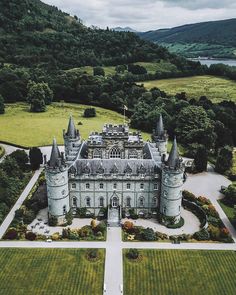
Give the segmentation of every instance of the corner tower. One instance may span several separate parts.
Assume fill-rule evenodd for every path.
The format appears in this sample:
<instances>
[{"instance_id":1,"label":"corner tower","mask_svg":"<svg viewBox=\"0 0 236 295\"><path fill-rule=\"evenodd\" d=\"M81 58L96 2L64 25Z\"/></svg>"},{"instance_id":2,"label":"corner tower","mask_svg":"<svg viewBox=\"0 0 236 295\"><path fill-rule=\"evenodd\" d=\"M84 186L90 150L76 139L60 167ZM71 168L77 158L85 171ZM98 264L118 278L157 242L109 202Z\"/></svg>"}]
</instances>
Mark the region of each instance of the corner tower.
<instances>
[{"instance_id":1,"label":"corner tower","mask_svg":"<svg viewBox=\"0 0 236 295\"><path fill-rule=\"evenodd\" d=\"M71 162L75 159L77 155L81 144L81 140L79 132L75 127L74 121L72 116L70 116L67 132L64 130L63 129L63 134L65 149L65 155L66 161Z\"/></svg>"},{"instance_id":2,"label":"corner tower","mask_svg":"<svg viewBox=\"0 0 236 295\"><path fill-rule=\"evenodd\" d=\"M160 205L160 211L163 221L167 224L171 222L174 223L179 223L181 215L182 192L182 188L184 181L184 166L179 156L177 142L175 138L170 153L167 163L166 161L162 166L161 190Z\"/></svg>"},{"instance_id":3,"label":"corner tower","mask_svg":"<svg viewBox=\"0 0 236 295\"><path fill-rule=\"evenodd\" d=\"M47 187L48 207L49 217L56 217L59 225L65 223L65 217L66 213L70 210L69 205L69 200L68 177L68 170L64 160L63 153L60 153L59 149L56 142L56 139L54 139L53 142L51 154L50 159L46 165L46 181Z\"/></svg>"},{"instance_id":4,"label":"corner tower","mask_svg":"<svg viewBox=\"0 0 236 295\"><path fill-rule=\"evenodd\" d=\"M153 142L156 143L156 147L157 147L160 153L160 155L166 155L167 151L167 147L168 137L166 130L165 131L163 121L162 114L160 114L160 116L156 126L156 129L153 130L152 139Z\"/></svg>"}]
</instances>

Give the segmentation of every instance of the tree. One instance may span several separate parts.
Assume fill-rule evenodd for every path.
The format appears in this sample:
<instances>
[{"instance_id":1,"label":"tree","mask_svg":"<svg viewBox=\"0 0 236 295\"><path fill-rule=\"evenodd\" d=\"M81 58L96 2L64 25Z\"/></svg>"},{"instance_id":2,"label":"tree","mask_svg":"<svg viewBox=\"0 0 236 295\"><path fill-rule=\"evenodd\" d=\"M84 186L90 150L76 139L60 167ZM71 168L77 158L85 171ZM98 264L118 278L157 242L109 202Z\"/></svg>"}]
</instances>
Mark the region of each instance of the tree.
<instances>
[{"instance_id":1,"label":"tree","mask_svg":"<svg viewBox=\"0 0 236 295\"><path fill-rule=\"evenodd\" d=\"M4 114L5 113L5 109L4 100L1 94L0 95L0 114Z\"/></svg>"},{"instance_id":2,"label":"tree","mask_svg":"<svg viewBox=\"0 0 236 295\"><path fill-rule=\"evenodd\" d=\"M213 148L216 136L214 131L214 127L211 120L207 115L206 111L200 106L189 106L184 108L180 112L177 117L176 124L176 134L179 141L186 145L194 143L205 145L207 149Z\"/></svg>"},{"instance_id":3,"label":"tree","mask_svg":"<svg viewBox=\"0 0 236 295\"><path fill-rule=\"evenodd\" d=\"M96 117L96 109L94 108L86 108L84 111L84 115L83 116L87 118L92 117Z\"/></svg>"},{"instance_id":4,"label":"tree","mask_svg":"<svg viewBox=\"0 0 236 295\"><path fill-rule=\"evenodd\" d=\"M29 154L30 162L31 166L33 170L37 170L40 166L40 164L43 164L43 157L42 153L40 149L36 147L32 147L34 148L30 148Z\"/></svg>"},{"instance_id":5,"label":"tree","mask_svg":"<svg viewBox=\"0 0 236 295\"><path fill-rule=\"evenodd\" d=\"M48 84L49 83L39 83L41 84L43 89L44 89L45 97L45 103L46 105L50 105L53 99L53 92L50 88Z\"/></svg>"},{"instance_id":6,"label":"tree","mask_svg":"<svg viewBox=\"0 0 236 295\"><path fill-rule=\"evenodd\" d=\"M232 167L233 152L232 147L228 146L224 146L226 147L221 148L218 154L216 163L215 168L216 171L220 173L224 173Z\"/></svg>"},{"instance_id":7,"label":"tree","mask_svg":"<svg viewBox=\"0 0 236 295\"><path fill-rule=\"evenodd\" d=\"M139 257L139 253L138 249L132 248L130 248L127 254L128 258L131 259L137 259Z\"/></svg>"},{"instance_id":8,"label":"tree","mask_svg":"<svg viewBox=\"0 0 236 295\"><path fill-rule=\"evenodd\" d=\"M27 164L29 160L29 158L25 151L23 150L17 150L12 153L11 152L11 157L15 159L20 168L23 170L25 169Z\"/></svg>"},{"instance_id":9,"label":"tree","mask_svg":"<svg viewBox=\"0 0 236 295\"><path fill-rule=\"evenodd\" d=\"M105 76L105 72L103 68L101 67L94 67L93 70L93 75L96 76Z\"/></svg>"},{"instance_id":10,"label":"tree","mask_svg":"<svg viewBox=\"0 0 236 295\"><path fill-rule=\"evenodd\" d=\"M146 228L145 230L144 228L143 235L143 239L147 241L155 241L156 239L156 235L153 229L151 228Z\"/></svg>"},{"instance_id":11,"label":"tree","mask_svg":"<svg viewBox=\"0 0 236 295\"><path fill-rule=\"evenodd\" d=\"M194 159L194 161L195 171L198 172L206 171L207 169L208 154L206 149L205 146L201 145L198 146Z\"/></svg>"},{"instance_id":12,"label":"tree","mask_svg":"<svg viewBox=\"0 0 236 295\"><path fill-rule=\"evenodd\" d=\"M28 94L27 99L28 101L31 105L31 111L34 112L44 112L46 109L46 104L51 104L51 102L53 98L53 93L52 91L49 87L47 83L37 83L30 81L28 84Z\"/></svg>"},{"instance_id":13,"label":"tree","mask_svg":"<svg viewBox=\"0 0 236 295\"><path fill-rule=\"evenodd\" d=\"M230 185L229 185L227 189L224 192L226 199L231 203L235 205L236 203L236 185L232 184Z\"/></svg>"}]
</instances>

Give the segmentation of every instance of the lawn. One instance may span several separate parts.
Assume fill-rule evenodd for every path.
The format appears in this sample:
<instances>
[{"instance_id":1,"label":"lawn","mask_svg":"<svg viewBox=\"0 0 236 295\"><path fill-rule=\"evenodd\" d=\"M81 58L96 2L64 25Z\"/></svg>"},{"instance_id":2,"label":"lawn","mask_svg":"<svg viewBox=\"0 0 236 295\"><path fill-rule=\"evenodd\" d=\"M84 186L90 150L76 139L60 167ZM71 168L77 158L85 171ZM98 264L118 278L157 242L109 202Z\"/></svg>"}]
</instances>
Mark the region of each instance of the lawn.
<instances>
[{"instance_id":1,"label":"lawn","mask_svg":"<svg viewBox=\"0 0 236 295\"><path fill-rule=\"evenodd\" d=\"M198 99L201 96L205 95L215 103L224 100L231 100L236 102L236 83L233 81L227 79L210 76L196 76L184 78L163 79L159 80L143 82L144 86L149 89L153 87L157 87L169 94L174 95L181 92L186 92L188 99L194 98Z\"/></svg>"},{"instance_id":2,"label":"lawn","mask_svg":"<svg viewBox=\"0 0 236 295\"><path fill-rule=\"evenodd\" d=\"M86 118L82 117L84 109L89 107L84 105L61 103L53 103L50 107L49 105L46 113L30 113L28 104L21 103L15 104L6 105L6 113L0 116L0 141L4 141L25 146L42 146L51 144L54 136L56 136L58 143L62 144L63 142L62 130L67 128L69 117L71 113L74 117L75 123L82 122L82 125L77 126L83 138L86 139L91 131L100 131L105 123L114 123L118 124L123 123L123 116L113 111L97 107L96 108L97 117L93 118ZM143 133L144 140L146 140L150 137L147 133Z\"/></svg>"},{"instance_id":3,"label":"lawn","mask_svg":"<svg viewBox=\"0 0 236 295\"><path fill-rule=\"evenodd\" d=\"M127 295L155 295L159 294L164 295L197 295L201 294L208 295L236 295L236 282L235 278L236 268L236 255L234 251L218 251L174 250L141 250L140 253L144 256L141 262L130 262L125 256L127 249L124 253L124 293Z\"/></svg>"},{"instance_id":4,"label":"lawn","mask_svg":"<svg viewBox=\"0 0 236 295\"><path fill-rule=\"evenodd\" d=\"M223 199L219 200L218 201L218 202L227 216L230 221L236 230L236 222L234 217L235 215L235 209L233 207L226 204Z\"/></svg>"},{"instance_id":5,"label":"lawn","mask_svg":"<svg viewBox=\"0 0 236 295\"><path fill-rule=\"evenodd\" d=\"M102 295L103 282L104 278L104 262L105 252L104 250L100 250L101 259L96 262L90 262L85 258L86 250L82 249L6 249L2 248L0 251L0 262L1 266L0 277L0 295L21 295L26 294L43 295L41 294L86 295L90 294L97 295Z\"/></svg>"},{"instance_id":6,"label":"lawn","mask_svg":"<svg viewBox=\"0 0 236 295\"><path fill-rule=\"evenodd\" d=\"M4 148L2 148L4 147L0 145L0 159L4 156L5 152Z\"/></svg>"},{"instance_id":7,"label":"lawn","mask_svg":"<svg viewBox=\"0 0 236 295\"><path fill-rule=\"evenodd\" d=\"M175 72L177 71L177 67L173 64L169 62L163 61L165 60L160 60L160 62L136 62L135 64L145 67L148 73L153 74L154 74L158 71L160 73L164 73L169 72L169 73L174 71Z\"/></svg>"}]
</instances>

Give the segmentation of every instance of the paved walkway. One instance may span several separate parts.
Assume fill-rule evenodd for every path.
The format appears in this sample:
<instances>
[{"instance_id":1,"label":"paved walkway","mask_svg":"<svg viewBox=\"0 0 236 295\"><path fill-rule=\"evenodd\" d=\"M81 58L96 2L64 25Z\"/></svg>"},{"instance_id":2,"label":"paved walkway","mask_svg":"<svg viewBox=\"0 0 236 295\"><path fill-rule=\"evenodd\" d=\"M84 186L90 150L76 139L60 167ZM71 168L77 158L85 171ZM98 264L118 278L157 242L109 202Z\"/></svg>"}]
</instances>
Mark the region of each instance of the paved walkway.
<instances>
[{"instance_id":1,"label":"paved walkway","mask_svg":"<svg viewBox=\"0 0 236 295\"><path fill-rule=\"evenodd\" d=\"M5 232L11 223L14 217L15 213L16 210L19 209L22 204L26 198L36 182L39 176L43 169L44 168L40 168L40 169L36 171L31 179L18 199L15 204L10 211L0 227L0 239L2 238Z\"/></svg>"}]
</instances>

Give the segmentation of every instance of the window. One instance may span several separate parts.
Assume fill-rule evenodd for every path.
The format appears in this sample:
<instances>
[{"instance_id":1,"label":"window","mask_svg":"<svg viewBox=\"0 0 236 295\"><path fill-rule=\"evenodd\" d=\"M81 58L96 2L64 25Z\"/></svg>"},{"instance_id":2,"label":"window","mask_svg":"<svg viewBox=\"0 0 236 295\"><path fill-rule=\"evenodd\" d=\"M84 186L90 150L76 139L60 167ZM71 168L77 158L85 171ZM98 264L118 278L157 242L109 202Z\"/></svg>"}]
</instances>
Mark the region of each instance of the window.
<instances>
[{"instance_id":1,"label":"window","mask_svg":"<svg viewBox=\"0 0 236 295\"><path fill-rule=\"evenodd\" d=\"M102 156L101 151L97 149L95 149L93 153L93 158L101 158Z\"/></svg>"},{"instance_id":2,"label":"window","mask_svg":"<svg viewBox=\"0 0 236 295\"><path fill-rule=\"evenodd\" d=\"M86 197L86 205L87 207L91 207L91 201L90 197Z\"/></svg>"},{"instance_id":3,"label":"window","mask_svg":"<svg viewBox=\"0 0 236 295\"><path fill-rule=\"evenodd\" d=\"M100 207L104 207L104 198L102 197L100 197L99 201L99 205Z\"/></svg>"},{"instance_id":4,"label":"window","mask_svg":"<svg viewBox=\"0 0 236 295\"><path fill-rule=\"evenodd\" d=\"M158 190L158 184L156 183L154 183L154 190Z\"/></svg>"},{"instance_id":5,"label":"window","mask_svg":"<svg viewBox=\"0 0 236 295\"><path fill-rule=\"evenodd\" d=\"M77 198L75 197L73 197L72 202L73 206L76 207L77 207Z\"/></svg>"},{"instance_id":6,"label":"window","mask_svg":"<svg viewBox=\"0 0 236 295\"><path fill-rule=\"evenodd\" d=\"M76 188L76 183L72 183L72 188Z\"/></svg>"},{"instance_id":7,"label":"window","mask_svg":"<svg viewBox=\"0 0 236 295\"><path fill-rule=\"evenodd\" d=\"M130 182L129 184L128 182L126 186L128 191L129 189L130 191L131 186Z\"/></svg>"},{"instance_id":8,"label":"window","mask_svg":"<svg viewBox=\"0 0 236 295\"><path fill-rule=\"evenodd\" d=\"M100 183L99 186L100 189L103 189L104 188L104 184L102 183Z\"/></svg>"},{"instance_id":9,"label":"window","mask_svg":"<svg viewBox=\"0 0 236 295\"><path fill-rule=\"evenodd\" d=\"M129 154L129 159L134 159L138 158L138 154L136 150L132 150L134 151L130 151Z\"/></svg>"},{"instance_id":10,"label":"window","mask_svg":"<svg viewBox=\"0 0 236 295\"><path fill-rule=\"evenodd\" d=\"M89 189L90 188L90 184L88 183L86 183L86 189Z\"/></svg>"},{"instance_id":11,"label":"window","mask_svg":"<svg viewBox=\"0 0 236 295\"><path fill-rule=\"evenodd\" d=\"M156 206L157 200L157 198L155 197L153 197L152 202L152 206Z\"/></svg>"},{"instance_id":12,"label":"window","mask_svg":"<svg viewBox=\"0 0 236 295\"><path fill-rule=\"evenodd\" d=\"M66 191L64 190L62 190L62 195L65 195Z\"/></svg>"},{"instance_id":13,"label":"window","mask_svg":"<svg viewBox=\"0 0 236 295\"><path fill-rule=\"evenodd\" d=\"M66 205L64 205L63 208L63 214L65 215L67 213L66 210Z\"/></svg>"},{"instance_id":14,"label":"window","mask_svg":"<svg viewBox=\"0 0 236 295\"><path fill-rule=\"evenodd\" d=\"M118 147L114 147L110 150L110 154L109 158L121 158L121 152L119 148Z\"/></svg>"},{"instance_id":15,"label":"window","mask_svg":"<svg viewBox=\"0 0 236 295\"><path fill-rule=\"evenodd\" d=\"M144 188L144 184L142 182L140 185L140 189L143 190Z\"/></svg>"},{"instance_id":16,"label":"window","mask_svg":"<svg viewBox=\"0 0 236 295\"><path fill-rule=\"evenodd\" d=\"M117 188L117 184L115 182L113 185L113 189L116 189Z\"/></svg>"},{"instance_id":17,"label":"window","mask_svg":"<svg viewBox=\"0 0 236 295\"><path fill-rule=\"evenodd\" d=\"M144 207L144 197L140 197L139 201L139 205L140 207Z\"/></svg>"},{"instance_id":18,"label":"window","mask_svg":"<svg viewBox=\"0 0 236 295\"><path fill-rule=\"evenodd\" d=\"M126 199L126 205L127 207L131 207L131 199L132 198L128 197Z\"/></svg>"}]
</instances>

